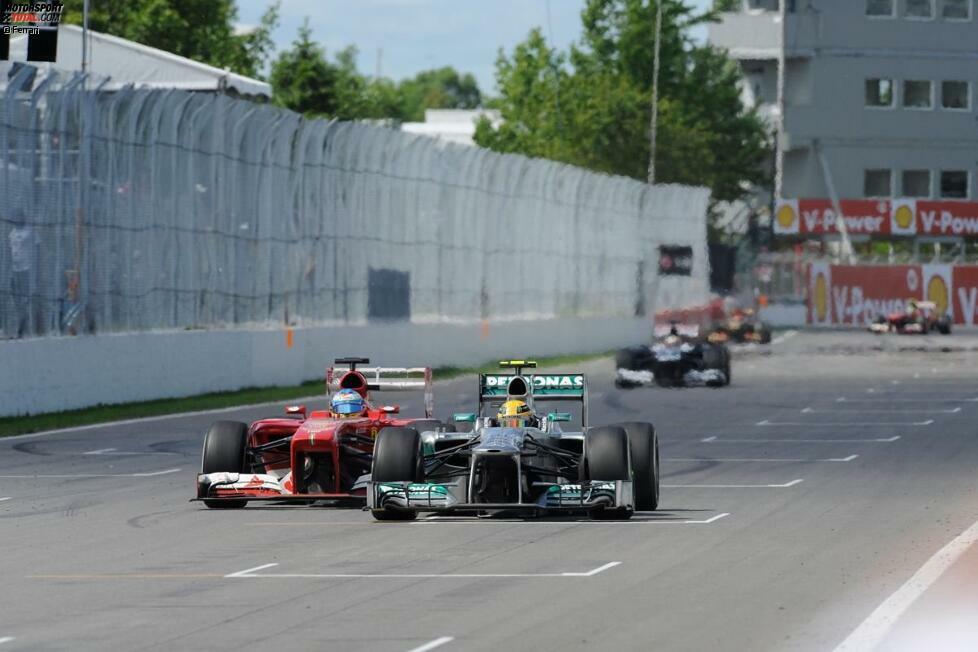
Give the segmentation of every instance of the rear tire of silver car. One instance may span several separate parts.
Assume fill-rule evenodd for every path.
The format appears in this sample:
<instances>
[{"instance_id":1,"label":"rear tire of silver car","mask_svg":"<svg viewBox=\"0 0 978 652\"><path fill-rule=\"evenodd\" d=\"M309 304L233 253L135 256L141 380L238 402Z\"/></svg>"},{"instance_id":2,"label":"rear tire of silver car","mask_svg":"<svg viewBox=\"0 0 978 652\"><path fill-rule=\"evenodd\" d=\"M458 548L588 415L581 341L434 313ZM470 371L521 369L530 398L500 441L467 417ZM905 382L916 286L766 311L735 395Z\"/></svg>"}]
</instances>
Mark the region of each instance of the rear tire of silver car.
<instances>
[{"instance_id":1,"label":"rear tire of silver car","mask_svg":"<svg viewBox=\"0 0 978 652\"><path fill-rule=\"evenodd\" d=\"M385 427L379 432L375 444L371 474L371 482L422 482L424 477L423 455L420 435L414 427ZM382 507L370 510L375 519L384 521L401 520L414 520L418 513L414 510Z\"/></svg>"},{"instance_id":2,"label":"rear tire of silver car","mask_svg":"<svg viewBox=\"0 0 978 652\"><path fill-rule=\"evenodd\" d=\"M634 502L636 511L653 511L657 508L659 499L659 457L657 437L653 425L645 422L628 422L614 425L621 428L626 432L630 448Z\"/></svg>"},{"instance_id":3,"label":"rear tire of silver car","mask_svg":"<svg viewBox=\"0 0 978 652\"><path fill-rule=\"evenodd\" d=\"M205 436L202 457L202 474L223 472L244 473L250 471L244 467L248 435L248 426L242 422L224 421L218 421L211 425ZM216 499L203 501L208 508L227 509L243 508L247 504L247 500L226 500Z\"/></svg>"}]
</instances>

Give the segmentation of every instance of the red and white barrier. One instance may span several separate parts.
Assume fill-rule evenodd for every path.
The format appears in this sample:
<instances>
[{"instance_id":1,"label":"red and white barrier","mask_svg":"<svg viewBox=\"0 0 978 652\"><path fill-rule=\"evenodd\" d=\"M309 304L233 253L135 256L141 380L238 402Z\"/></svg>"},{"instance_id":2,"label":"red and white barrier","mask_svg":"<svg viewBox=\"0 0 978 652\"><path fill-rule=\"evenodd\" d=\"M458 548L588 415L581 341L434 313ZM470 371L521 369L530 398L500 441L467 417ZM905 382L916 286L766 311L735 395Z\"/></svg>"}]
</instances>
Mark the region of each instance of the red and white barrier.
<instances>
[{"instance_id":1,"label":"red and white barrier","mask_svg":"<svg viewBox=\"0 0 978 652\"><path fill-rule=\"evenodd\" d=\"M808 270L807 323L818 326L865 326L879 316L902 310L909 298L935 302L939 314L951 314L955 324L974 325L978 320L978 266L941 264L931 265L833 265L826 263L811 263Z\"/></svg>"}]
</instances>

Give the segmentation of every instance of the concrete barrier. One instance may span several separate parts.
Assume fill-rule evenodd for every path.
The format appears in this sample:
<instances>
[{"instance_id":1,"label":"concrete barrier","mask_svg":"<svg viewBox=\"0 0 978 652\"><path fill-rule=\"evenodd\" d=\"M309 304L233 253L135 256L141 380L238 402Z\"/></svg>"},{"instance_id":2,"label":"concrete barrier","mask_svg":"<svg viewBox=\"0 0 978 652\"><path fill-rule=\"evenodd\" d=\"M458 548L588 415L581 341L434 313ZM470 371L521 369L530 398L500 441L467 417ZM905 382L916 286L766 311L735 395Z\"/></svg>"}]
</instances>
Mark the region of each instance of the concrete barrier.
<instances>
[{"instance_id":1,"label":"concrete barrier","mask_svg":"<svg viewBox=\"0 0 978 652\"><path fill-rule=\"evenodd\" d=\"M324 377L325 368L337 356L362 355L384 365L474 365L502 356L541 356L601 352L648 339L652 327L646 318L611 318L500 322L487 324L396 324L299 328L290 332L283 330L173 331L0 341L0 416L34 414L108 404L186 396L258 386L289 385Z\"/></svg>"}]
</instances>

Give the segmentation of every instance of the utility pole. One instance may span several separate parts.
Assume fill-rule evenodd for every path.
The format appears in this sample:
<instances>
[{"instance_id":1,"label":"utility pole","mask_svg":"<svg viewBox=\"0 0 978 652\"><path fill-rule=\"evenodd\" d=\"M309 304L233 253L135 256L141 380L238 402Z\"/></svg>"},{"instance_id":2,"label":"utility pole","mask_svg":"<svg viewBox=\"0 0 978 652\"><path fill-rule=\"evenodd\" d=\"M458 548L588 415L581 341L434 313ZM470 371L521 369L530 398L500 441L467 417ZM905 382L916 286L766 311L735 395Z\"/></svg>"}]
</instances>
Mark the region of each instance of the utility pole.
<instances>
[{"instance_id":1,"label":"utility pole","mask_svg":"<svg viewBox=\"0 0 978 652\"><path fill-rule=\"evenodd\" d=\"M660 64L660 46L662 22L662 4L664 0L656 0L657 9L656 14L654 52L651 126L650 141L650 155L648 171L648 184L655 185L656 171L655 164L657 144L658 98L658 83Z\"/></svg>"},{"instance_id":2,"label":"utility pole","mask_svg":"<svg viewBox=\"0 0 978 652\"><path fill-rule=\"evenodd\" d=\"M83 23L82 27L83 31L82 45L81 68L82 75L83 74L87 73L88 65L88 36L89 0L84 0L83 7Z\"/></svg>"},{"instance_id":3,"label":"utility pole","mask_svg":"<svg viewBox=\"0 0 978 652\"><path fill-rule=\"evenodd\" d=\"M783 198L784 151L785 129L785 96L786 40L786 7L785 0L779 0L780 46L778 50L777 91L777 108L778 114L777 119L775 189L775 201Z\"/></svg>"}]
</instances>

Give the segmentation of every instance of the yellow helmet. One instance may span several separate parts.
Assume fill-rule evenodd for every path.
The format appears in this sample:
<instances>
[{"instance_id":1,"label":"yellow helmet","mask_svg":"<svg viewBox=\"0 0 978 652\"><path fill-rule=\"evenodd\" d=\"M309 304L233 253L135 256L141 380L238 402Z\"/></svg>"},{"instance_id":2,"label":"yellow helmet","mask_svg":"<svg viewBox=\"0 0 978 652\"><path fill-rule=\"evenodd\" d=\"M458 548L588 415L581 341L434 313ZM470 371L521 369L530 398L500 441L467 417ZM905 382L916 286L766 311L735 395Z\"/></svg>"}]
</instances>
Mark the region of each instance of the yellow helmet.
<instances>
[{"instance_id":1,"label":"yellow helmet","mask_svg":"<svg viewBox=\"0 0 978 652\"><path fill-rule=\"evenodd\" d=\"M529 407L524 401L518 400L508 400L500 406L497 416L500 426L517 428L528 426L533 414Z\"/></svg>"}]
</instances>

